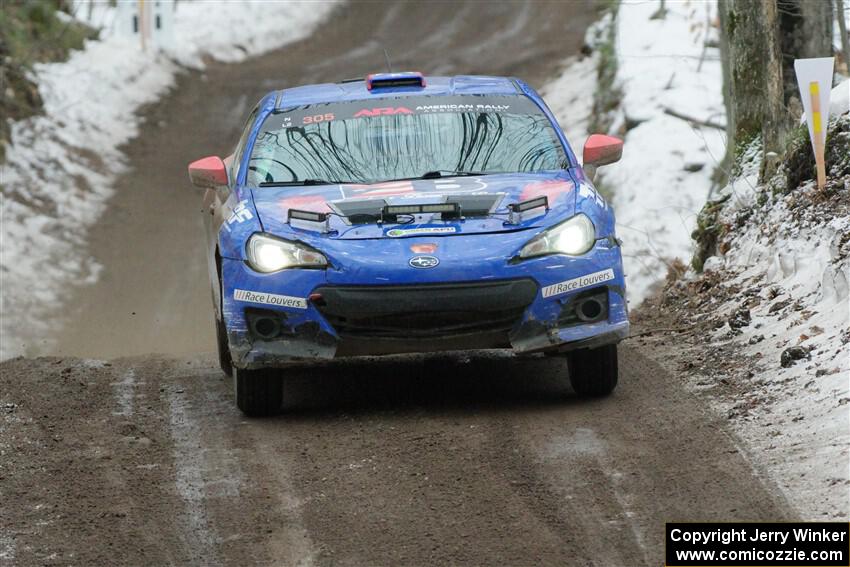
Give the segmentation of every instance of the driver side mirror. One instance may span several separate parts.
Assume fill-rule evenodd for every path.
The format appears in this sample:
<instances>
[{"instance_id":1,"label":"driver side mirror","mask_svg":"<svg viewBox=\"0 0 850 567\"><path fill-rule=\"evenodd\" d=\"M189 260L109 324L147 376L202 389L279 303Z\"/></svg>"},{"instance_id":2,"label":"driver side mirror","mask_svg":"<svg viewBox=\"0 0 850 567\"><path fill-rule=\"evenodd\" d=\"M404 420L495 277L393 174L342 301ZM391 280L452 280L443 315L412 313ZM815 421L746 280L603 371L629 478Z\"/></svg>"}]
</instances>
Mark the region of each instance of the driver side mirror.
<instances>
[{"instance_id":1,"label":"driver side mirror","mask_svg":"<svg viewBox=\"0 0 850 567\"><path fill-rule=\"evenodd\" d=\"M189 177L192 184L198 187L205 188L214 188L228 185L228 179L226 166L223 160L216 156L210 156L193 162L189 164L188 169Z\"/></svg>"},{"instance_id":2,"label":"driver side mirror","mask_svg":"<svg viewBox=\"0 0 850 567\"><path fill-rule=\"evenodd\" d=\"M592 179L595 175L597 167L617 162L621 159L623 148L623 141L616 137L599 134L594 134L589 137L584 146L583 153L583 167L587 175Z\"/></svg>"}]
</instances>

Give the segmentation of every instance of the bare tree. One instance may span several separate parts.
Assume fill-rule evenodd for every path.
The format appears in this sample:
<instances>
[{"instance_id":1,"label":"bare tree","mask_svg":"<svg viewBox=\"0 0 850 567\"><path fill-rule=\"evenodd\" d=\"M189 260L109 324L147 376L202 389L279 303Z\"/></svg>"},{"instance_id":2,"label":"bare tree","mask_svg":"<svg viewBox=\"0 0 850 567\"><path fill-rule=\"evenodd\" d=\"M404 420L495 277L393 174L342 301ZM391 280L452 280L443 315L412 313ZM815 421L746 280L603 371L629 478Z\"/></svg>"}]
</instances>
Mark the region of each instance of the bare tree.
<instances>
[{"instance_id":1,"label":"bare tree","mask_svg":"<svg viewBox=\"0 0 850 567\"><path fill-rule=\"evenodd\" d=\"M766 151L778 151L782 148L788 119L784 103L782 57L780 49L780 31L777 0L720 0L721 42L721 56L723 60L725 85L724 92L727 105L727 122L730 126L727 146L733 153L737 145L748 142L757 137L761 137Z\"/></svg>"},{"instance_id":2,"label":"bare tree","mask_svg":"<svg viewBox=\"0 0 850 567\"><path fill-rule=\"evenodd\" d=\"M847 24L847 18L844 6L844 0L835 0L835 9L841 38L841 42L844 61L846 67L850 72L850 37L848 37Z\"/></svg>"},{"instance_id":3,"label":"bare tree","mask_svg":"<svg viewBox=\"0 0 850 567\"><path fill-rule=\"evenodd\" d=\"M786 134L793 123L793 118L788 110L788 103L797 96L796 78L793 71L793 61L798 58L831 56L832 52L832 0L719 0L720 44L724 84L724 99L727 109L727 165L738 147L760 136L766 154L772 152L781 155L784 149ZM767 159L762 169L762 176L771 175L775 164Z\"/></svg>"},{"instance_id":4,"label":"bare tree","mask_svg":"<svg viewBox=\"0 0 850 567\"><path fill-rule=\"evenodd\" d=\"M779 23L781 30L781 48L783 55L783 65L785 76L785 98L786 102L797 95L797 88L793 66L794 59L801 58L827 57L832 55L832 41L833 19L832 0L778 0Z\"/></svg>"}]
</instances>

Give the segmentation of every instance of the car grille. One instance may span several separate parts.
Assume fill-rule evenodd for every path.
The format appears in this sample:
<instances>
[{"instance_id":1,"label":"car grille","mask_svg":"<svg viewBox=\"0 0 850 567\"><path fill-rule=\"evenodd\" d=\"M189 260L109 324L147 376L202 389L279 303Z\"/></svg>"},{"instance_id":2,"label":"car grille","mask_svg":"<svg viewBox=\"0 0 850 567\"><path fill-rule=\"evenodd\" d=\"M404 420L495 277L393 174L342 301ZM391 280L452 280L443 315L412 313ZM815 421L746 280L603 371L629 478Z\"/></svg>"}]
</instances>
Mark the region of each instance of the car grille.
<instances>
[{"instance_id":1,"label":"car grille","mask_svg":"<svg viewBox=\"0 0 850 567\"><path fill-rule=\"evenodd\" d=\"M531 278L480 283L442 284L399 286L324 286L313 291L322 297L313 302L341 337L369 337L393 339L442 338L471 333L509 331L534 299L539 288Z\"/></svg>"}]
</instances>

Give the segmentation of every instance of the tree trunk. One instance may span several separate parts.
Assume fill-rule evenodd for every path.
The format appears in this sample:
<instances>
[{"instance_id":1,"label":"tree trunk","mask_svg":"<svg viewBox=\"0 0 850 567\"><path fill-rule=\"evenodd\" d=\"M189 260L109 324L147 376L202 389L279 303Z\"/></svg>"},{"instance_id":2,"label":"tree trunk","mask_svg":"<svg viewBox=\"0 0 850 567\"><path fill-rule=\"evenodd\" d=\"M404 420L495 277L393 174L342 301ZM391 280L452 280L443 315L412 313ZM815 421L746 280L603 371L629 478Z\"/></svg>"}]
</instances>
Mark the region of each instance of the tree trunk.
<instances>
[{"instance_id":1,"label":"tree trunk","mask_svg":"<svg viewBox=\"0 0 850 567\"><path fill-rule=\"evenodd\" d=\"M780 30L777 0L725 0L720 3L721 13L721 55L728 70L724 69L724 78L728 78L729 84L726 97L731 136L727 143L735 148L761 135L765 152L781 152L788 119L784 104L782 57L780 49Z\"/></svg>"},{"instance_id":2,"label":"tree trunk","mask_svg":"<svg viewBox=\"0 0 850 567\"><path fill-rule=\"evenodd\" d=\"M848 37L847 26L847 16L844 9L844 0L835 0L835 10L838 22L841 39L842 50L845 67L848 73L850 73L850 37Z\"/></svg>"},{"instance_id":3,"label":"tree trunk","mask_svg":"<svg viewBox=\"0 0 850 567\"><path fill-rule=\"evenodd\" d=\"M796 57L800 58L829 57L833 54L832 44L833 32L833 16L831 0L798 0L802 17L801 30L802 47Z\"/></svg>"},{"instance_id":4,"label":"tree trunk","mask_svg":"<svg viewBox=\"0 0 850 567\"><path fill-rule=\"evenodd\" d=\"M765 47L765 111L762 129L765 157L762 164L761 177L765 179L773 175L778 164L778 160L770 157L771 153L780 155L784 153L785 135L790 125L789 114L786 109L783 83L782 53L780 49L780 33L779 18L776 0L762 0Z\"/></svg>"},{"instance_id":5,"label":"tree trunk","mask_svg":"<svg viewBox=\"0 0 850 567\"><path fill-rule=\"evenodd\" d=\"M793 97L798 97L796 78L793 67L795 59L804 58L827 57L832 56L832 0L778 0L781 46L785 81L784 90L786 103Z\"/></svg>"},{"instance_id":6,"label":"tree trunk","mask_svg":"<svg viewBox=\"0 0 850 567\"><path fill-rule=\"evenodd\" d=\"M720 168L721 173L715 175L715 179L721 187L728 180L729 174L735 155L735 132L736 126L735 105L732 104L731 85L732 80L731 75L732 68L730 54L727 16L730 12L729 0L718 0L719 45L722 73L722 90L724 105L727 111L726 122L726 153Z\"/></svg>"}]
</instances>

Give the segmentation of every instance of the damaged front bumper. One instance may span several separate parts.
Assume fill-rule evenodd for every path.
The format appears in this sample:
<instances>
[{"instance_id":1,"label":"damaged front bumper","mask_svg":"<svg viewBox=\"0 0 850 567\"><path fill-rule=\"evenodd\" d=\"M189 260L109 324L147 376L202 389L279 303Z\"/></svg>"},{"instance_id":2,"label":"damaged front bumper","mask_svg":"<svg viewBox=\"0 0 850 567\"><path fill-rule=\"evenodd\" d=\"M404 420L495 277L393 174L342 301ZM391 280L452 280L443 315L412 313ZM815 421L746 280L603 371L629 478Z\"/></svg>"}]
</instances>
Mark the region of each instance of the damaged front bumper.
<instances>
[{"instance_id":1,"label":"damaged front bumper","mask_svg":"<svg viewBox=\"0 0 850 567\"><path fill-rule=\"evenodd\" d=\"M452 281L435 281L397 285L364 285L356 283L330 283L323 270L293 270L276 274L257 274L240 261L225 259L222 266L224 286L223 306L233 364L240 368L274 367L302 361L351 356L480 349L507 348L520 355L541 352L564 352L616 343L628 336L629 326L620 249L613 241L600 241L591 252L581 257L549 256L501 266L497 273L468 282L456 274Z\"/></svg>"}]
</instances>

